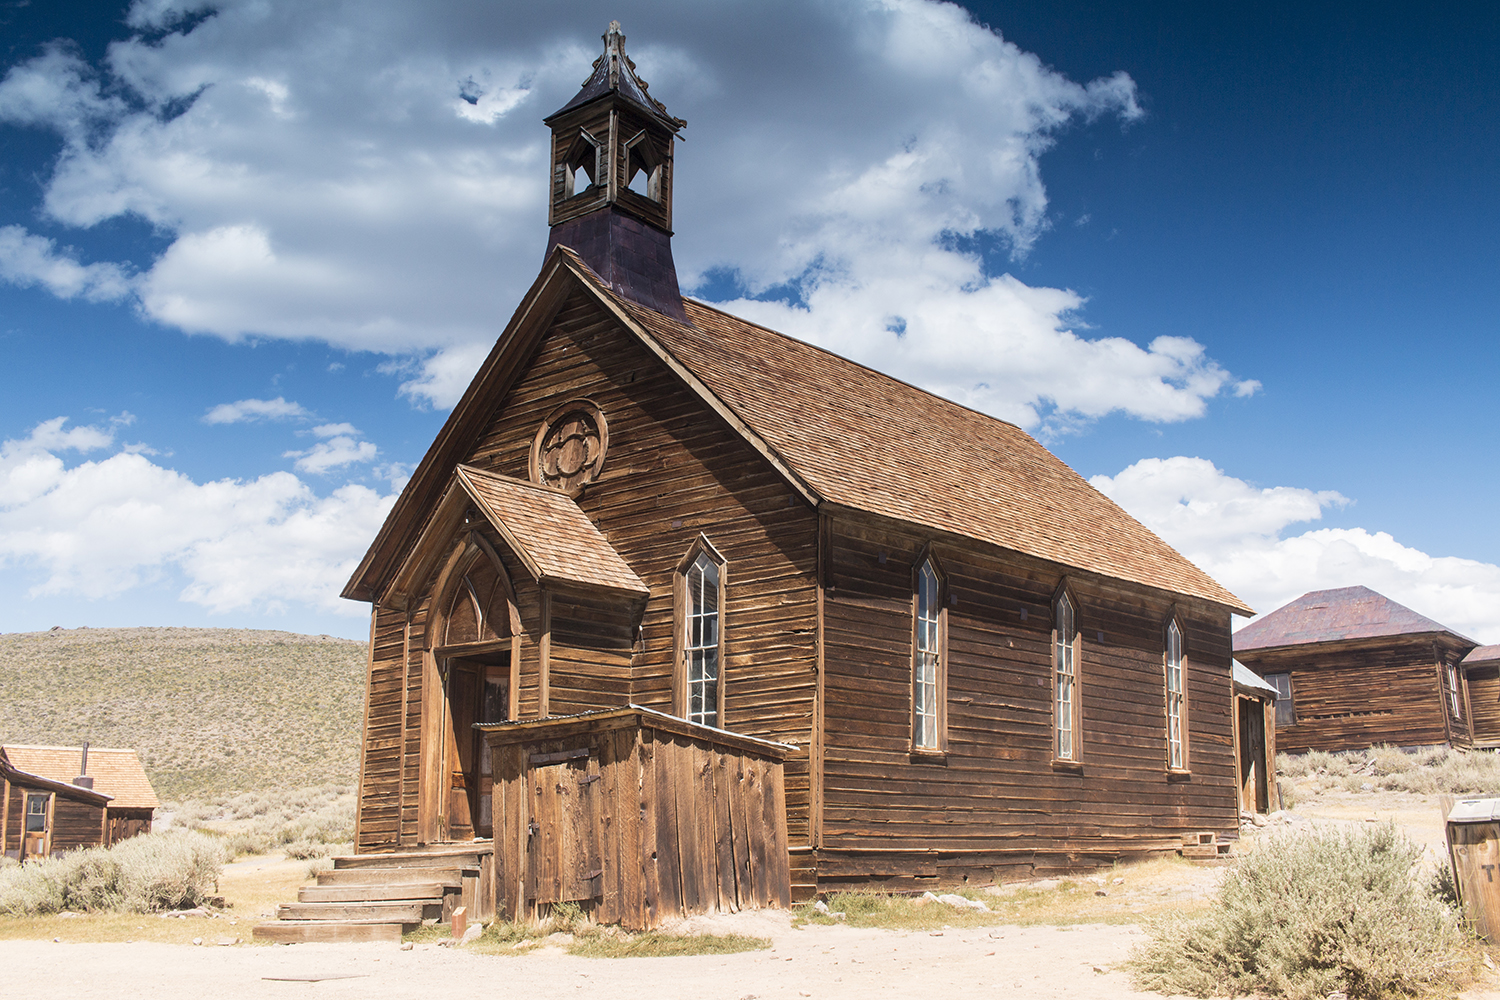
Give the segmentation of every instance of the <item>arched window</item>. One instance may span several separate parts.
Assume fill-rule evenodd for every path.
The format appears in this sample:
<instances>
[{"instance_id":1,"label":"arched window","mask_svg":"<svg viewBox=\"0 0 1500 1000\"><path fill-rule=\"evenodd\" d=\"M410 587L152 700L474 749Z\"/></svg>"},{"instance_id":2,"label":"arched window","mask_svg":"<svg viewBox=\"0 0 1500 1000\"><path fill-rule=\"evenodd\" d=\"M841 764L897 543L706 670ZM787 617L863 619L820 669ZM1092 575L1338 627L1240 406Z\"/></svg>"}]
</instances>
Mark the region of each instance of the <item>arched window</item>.
<instances>
[{"instance_id":1,"label":"arched window","mask_svg":"<svg viewBox=\"0 0 1500 1000\"><path fill-rule=\"evenodd\" d=\"M679 565L677 579L678 669L679 715L693 722L723 729L724 686L723 681L724 645L723 612L725 588L725 560L705 538L701 536Z\"/></svg>"},{"instance_id":2,"label":"arched window","mask_svg":"<svg viewBox=\"0 0 1500 1000\"><path fill-rule=\"evenodd\" d=\"M1167 730L1167 763L1170 770L1187 770L1187 747L1185 723L1186 715L1186 687L1185 683L1182 633L1175 618L1168 622L1166 633L1165 672L1165 687Z\"/></svg>"},{"instance_id":3,"label":"arched window","mask_svg":"<svg viewBox=\"0 0 1500 1000\"><path fill-rule=\"evenodd\" d=\"M942 713L945 660L945 634L943 616L942 581L933 559L929 557L921 562L915 574L915 632L913 648L912 711L912 746L914 750L940 750L942 746Z\"/></svg>"},{"instance_id":4,"label":"arched window","mask_svg":"<svg viewBox=\"0 0 1500 1000\"><path fill-rule=\"evenodd\" d=\"M1075 608L1067 590L1062 590L1056 599L1053 639L1054 657L1054 755L1057 760L1070 761L1081 761L1081 749L1079 708L1078 643Z\"/></svg>"}]
</instances>

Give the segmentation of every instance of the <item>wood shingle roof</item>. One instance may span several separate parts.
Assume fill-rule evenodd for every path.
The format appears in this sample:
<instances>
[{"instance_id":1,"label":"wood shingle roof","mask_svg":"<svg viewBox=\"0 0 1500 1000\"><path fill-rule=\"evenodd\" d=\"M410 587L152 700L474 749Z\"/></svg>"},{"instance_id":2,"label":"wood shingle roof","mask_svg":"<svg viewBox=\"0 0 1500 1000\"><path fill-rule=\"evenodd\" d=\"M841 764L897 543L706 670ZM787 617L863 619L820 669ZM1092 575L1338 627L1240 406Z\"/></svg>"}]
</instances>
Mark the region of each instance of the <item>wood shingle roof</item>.
<instances>
[{"instance_id":1,"label":"wood shingle roof","mask_svg":"<svg viewBox=\"0 0 1500 1000\"><path fill-rule=\"evenodd\" d=\"M89 747L86 773L94 779L93 791L112 797L110 808L157 808L159 803L135 750ZM70 747L5 744L3 748L6 757L17 770L67 784L80 774L82 747Z\"/></svg>"},{"instance_id":2,"label":"wood shingle roof","mask_svg":"<svg viewBox=\"0 0 1500 1000\"><path fill-rule=\"evenodd\" d=\"M567 247L558 246L445 425L343 592L349 599L372 600L388 584L476 434L481 433L540 331L571 288L583 286L776 467L809 503L869 512L992 544L1076 569L1208 601L1247 616L1254 612L1242 601L1093 487L1023 430L828 352L689 299L683 302L691 323L683 323L620 296Z\"/></svg>"},{"instance_id":3,"label":"wood shingle roof","mask_svg":"<svg viewBox=\"0 0 1500 1000\"><path fill-rule=\"evenodd\" d=\"M455 472L466 491L539 583L562 582L603 588L646 596L650 591L566 492L462 465Z\"/></svg>"}]
</instances>

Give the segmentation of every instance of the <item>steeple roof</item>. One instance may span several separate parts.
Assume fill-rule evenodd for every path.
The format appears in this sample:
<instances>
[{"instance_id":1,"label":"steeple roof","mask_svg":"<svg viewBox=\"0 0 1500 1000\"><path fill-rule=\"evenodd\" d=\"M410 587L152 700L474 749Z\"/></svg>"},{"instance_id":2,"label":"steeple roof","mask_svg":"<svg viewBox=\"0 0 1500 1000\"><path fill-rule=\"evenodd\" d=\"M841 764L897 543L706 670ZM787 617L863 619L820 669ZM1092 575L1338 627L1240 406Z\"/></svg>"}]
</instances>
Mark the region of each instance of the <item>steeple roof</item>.
<instances>
[{"instance_id":1,"label":"steeple roof","mask_svg":"<svg viewBox=\"0 0 1500 1000\"><path fill-rule=\"evenodd\" d=\"M568 103L544 120L549 125L557 118L570 111L611 93L616 93L657 118L674 131L684 126L686 122L670 115L663 104L648 94L648 84L637 75L635 64L624 52L625 36L618 21L611 21L607 32L601 37L605 44L605 52L594 61L592 75L583 83L582 88Z\"/></svg>"}]
</instances>

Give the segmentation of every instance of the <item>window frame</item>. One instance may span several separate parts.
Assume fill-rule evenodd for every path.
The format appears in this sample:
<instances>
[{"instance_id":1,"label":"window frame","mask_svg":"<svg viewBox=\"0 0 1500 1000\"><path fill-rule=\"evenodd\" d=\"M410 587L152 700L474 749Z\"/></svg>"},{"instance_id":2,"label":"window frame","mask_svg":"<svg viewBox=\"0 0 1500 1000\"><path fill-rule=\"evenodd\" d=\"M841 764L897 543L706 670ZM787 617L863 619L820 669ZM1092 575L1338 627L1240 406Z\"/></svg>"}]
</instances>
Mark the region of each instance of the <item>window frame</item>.
<instances>
[{"instance_id":1,"label":"window frame","mask_svg":"<svg viewBox=\"0 0 1500 1000\"><path fill-rule=\"evenodd\" d=\"M1274 723L1277 729L1293 727L1297 724L1294 693L1291 670L1265 673L1261 675L1264 680L1278 691L1274 703ZM1285 698L1282 694L1282 685L1277 682L1279 678L1285 678ZM1283 702L1285 702L1285 714L1287 718L1283 722Z\"/></svg>"},{"instance_id":2,"label":"window frame","mask_svg":"<svg viewBox=\"0 0 1500 1000\"><path fill-rule=\"evenodd\" d=\"M1179 616L1175 610L1168 617L1163 629L1164 645L1163 659L1166 736L1166 768L1169 773L1190 773L1190 703L1188 677L1189 658L1187 654L1186 634L1181 625ZM1178 688L1174 693L1172 685L1174 672L1173 657L1173 636L1176 632L1176 662L1175 671ZM1173 715L1175 693L1177 733L1175 743L1178 759L1174 762Z\"/></svg>"},{"instance_id":3,"label":"window frame","mask_svg":"<svg viewBox=\"0 0 1500 1000\"><path fill-rule=\"evenodd\" d=\"M1084 760L1082 730L1081 692L1083 679L1081 648L1082 630L1078 626L1079 605L1065 579L1054 594L1052 605L1051 656L1049 657L1053 761L1055 765L1070 767L1081 766ZM1058 712L1063 700L1060 689L1064 675L1069 679L1068 705L1070 717L1067 732L1069 746L1064 754L1063 738L1064 728ZM1061 619L1064 606L1070 611L1072 634L1070 638L1062 636ZM1069 661L1070 670L1065 672L1061 667L1064 660Z\"/></svg>"},{"instance_id":4,"label":"window frame","mask_svg":"<svg viewBox=\"0 0 1500 1000\"><path fill-rule=\"evenodd\" d=\"M941 756L947 753L947 714L948 606L947 578L940 561L930 547L923 550L912 567L910 618L912 622L909 744L910 753L919 756ZM922 659L924 652L934 655L932 684L933 708L931 715L933 730L931 742L919 742L919 722L923 715L920 711L923 691ZM935 615L927 619L928 628L924 630L921 601L923 571L930 571L933 581L931 598ZM924 649L924 632L935 648Z\"/></svg>"},{"instance_id":5,"label":"window frame","mask_svg":"<svg viewBox=\"0 0 1500 1000\"><path fill-rule=\"evenodd\" d=\"M22 825L24 834L44 834L50 831L50 804L52 796L48 793L26 792ZM40 825L33 830L31 821L33 816L40 816ZM33 812L32 807L33 803L40 803L41 807L39 811Z\"/></svg>"},{"instance_id":6,"label":"window frame","mask_svg":"<svg viewBox=\"0 0 1500 1000\"><path fill-rule=\"evenodd\" d=\"M1444 661L1445 679L1449 717L1456 722L1464 721L1462 706L1462 697L1458 665L1451 661Z\"/></svg>"},{"instance_id":7,"label":"window frame","mask_svg":"<svg viewBox=\"0 0 1500 1000\"><path fill-rule=\"evenodd\" d=\"M674 714L687 721L726 730L725 701L727 652L726 630L727 560L705 535L699 534L677 565L674 574ZM705 557L717 570L716 643L711 647L693 647L689 637L690 614L689 573L700 557ZM716 650L717 674L714 680L715 721L710 723L692 718L690 712L690 687L693 682L689 660L691 652L695 648Z\"/></svg>"}]
</instances>

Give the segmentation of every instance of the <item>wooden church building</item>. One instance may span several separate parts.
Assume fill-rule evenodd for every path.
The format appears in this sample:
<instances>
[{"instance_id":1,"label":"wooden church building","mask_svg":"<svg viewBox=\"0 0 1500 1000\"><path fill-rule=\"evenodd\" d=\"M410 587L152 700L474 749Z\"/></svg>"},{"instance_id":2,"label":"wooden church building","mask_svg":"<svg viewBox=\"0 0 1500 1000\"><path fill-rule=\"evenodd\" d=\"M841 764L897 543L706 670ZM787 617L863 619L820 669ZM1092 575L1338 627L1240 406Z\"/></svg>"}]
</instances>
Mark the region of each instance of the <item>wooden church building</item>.
<instances>
[{"instance_id":1,"label":"wooden church building","mask_svg":"<svg viewBox=\"0 0 1500 1000\"><path fill-rule=\"evenodd\" d=\"M1021 429L681 295L671 249L677 120L646 91L615 24L583 90L552 116L550 241L542 269L350 579L343 596L373 605L357 835L360 855L468 846L494 855L484 874L502 916L525 916L550 903L575 899L604 918L643 927L679 911L785 904L788 894L847 884L915 888L1093 865L1175 848L1200 831L1237 835L1239 794L1229 622L1251 609L1097 491Z\"/></svg>"}]
</instances>

